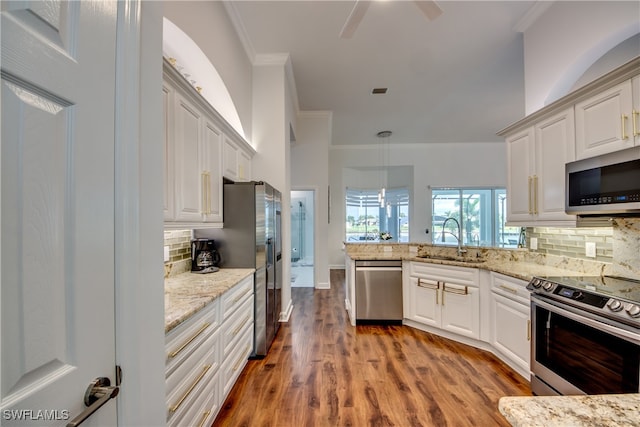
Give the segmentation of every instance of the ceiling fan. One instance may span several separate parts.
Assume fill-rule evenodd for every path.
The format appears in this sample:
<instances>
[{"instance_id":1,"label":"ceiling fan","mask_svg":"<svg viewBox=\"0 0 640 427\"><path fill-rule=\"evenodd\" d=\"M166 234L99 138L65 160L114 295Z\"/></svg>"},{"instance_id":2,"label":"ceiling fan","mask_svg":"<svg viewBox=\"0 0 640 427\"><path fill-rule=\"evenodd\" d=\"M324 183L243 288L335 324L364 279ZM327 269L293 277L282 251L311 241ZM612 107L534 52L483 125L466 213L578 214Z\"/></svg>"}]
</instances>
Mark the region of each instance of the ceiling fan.
<instances>
[{"instance_id":1,"label":"ceiling fan","mask_svg":"<svg viewBox=\"0 0 640 427\"><path fill-rule=\"evenodd\" d=\"M355 4L340 33L340 38L346 39L351 38L357 29L371 3L369 0L356 0ZM442 10L436 2L432 0L414 0L415 5L423 12L427 20L432 21L442 14Z\"/></svg>"}]
</instances>

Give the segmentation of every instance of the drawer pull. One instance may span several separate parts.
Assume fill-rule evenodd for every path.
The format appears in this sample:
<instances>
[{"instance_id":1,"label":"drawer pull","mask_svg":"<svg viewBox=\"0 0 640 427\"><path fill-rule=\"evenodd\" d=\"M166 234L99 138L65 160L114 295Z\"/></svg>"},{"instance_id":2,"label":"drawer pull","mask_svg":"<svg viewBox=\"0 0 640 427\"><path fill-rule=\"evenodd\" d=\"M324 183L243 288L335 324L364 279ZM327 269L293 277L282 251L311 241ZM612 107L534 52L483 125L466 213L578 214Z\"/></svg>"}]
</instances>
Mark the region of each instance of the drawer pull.
<instances>
[{"instance_id":1,"label":"drawer pull","mask_svg":"<svg viewBox=\"0 0 640 427\"><path fill-rule=\"evenodd\" d=\"M518 293L517 289L511 288L502 284L500 284L499 287L500 288L506 291L511 293L516 294Z\"/></svg>"},{"instance_id":2,"label":"drawer pull","mask_svg":"<svg viewBox=\"0 0 640 427\"><path fill-rule=\"evenodd\" d=\"M200 374L189 388L179 400L171 407L169 409L172 413L176 412L193 390L206 374L211 367L211 365L205 365L201 373Z\"/></svg>"},{"instance_id":3,"label":"drawer pull","mask_svg":"<svg viewBox=\"0 0 640 427\"><path fill-rule=\"evenodd\" d=\"M246 346L240 358L237 362L232 368L233 372L236 372L239 368L242 363L245 359L245 356L244 356L246 353L250 348L249 344L248 346Z\"/></svg>"},{"instance_id":4,"label":"drawer pull","mask_svg":"<svg viewBox=\"0 0 640 427\"><path fill-rule=\"evenodd\" d=\"M238 334L249 320L250 320L250 317L248 315L243 321L240 326L239 326L234 330L233 335L234 336Z\"/></svg>"},{"instance_id":5,"label":"drawer pull","mask_svg":"<svg viewBox=\"0 0 640 427\"><path fill-rule=\"evenodd\" d=\"M241 300L242 299L250 292L251 292L251 289L247 289L247 291L240 295L236 297L233 301L234 304Z\"/></svg>"},{"instance_id":6,"label":"drawer pull","mask_svg":"<svg viewBox=\"0 0 640 427\"><path fill-rule=\"evenodd\" d=\"M207 419L211 413L211 411L209 410L205 412L204 412L201 419L200 424L199 422L198 427L202 427L204 426Z\"/></svg>"},{"instance_id":7,"label":"drawer pull","mask_svg":"<svg viewBox=\"0 0 640 427\"><path fill-rule=\"evenodd\" d=\"M463 289L456 288L452 287L447 287L446 282L443 286L443 290L446 292L455 294L466 295L470 292L468 292L468 287L464 285Z\"/></svg>"},{"instance_id":8,"label":"drawer pull","mask_svg":"<svg viewBox=\"0 0 640 427\"><path fill-rule=\"evenodd\" d=\"M430 289L439 289L439 283L441 282L435 282L435 283L431 281L423 281L423 279L418 278L418 286L423 288Z\"/></svg>"},{"instance_id":9,"label":"drawer pull","mask_svg":"<svg viewBox=\"0 0 640 427\"><path fill-rule=\"evenodd\" d=\"M178 348L169 354L169 358L173 358L179 354L182 351L193 341L200 335L211 325L209 322L205 322L199 330L192 336L188 339Z\"/></svg>"},{"instance_id":10,"label":"drawer pull","mask_svg":"<svg viewBox=\"0 0 640 427\"><path fill-rule=\"evenodd\" d=\"M527 341L530 341L531 339L531 320L527 320Z\"/></svg>"}]
</instances>

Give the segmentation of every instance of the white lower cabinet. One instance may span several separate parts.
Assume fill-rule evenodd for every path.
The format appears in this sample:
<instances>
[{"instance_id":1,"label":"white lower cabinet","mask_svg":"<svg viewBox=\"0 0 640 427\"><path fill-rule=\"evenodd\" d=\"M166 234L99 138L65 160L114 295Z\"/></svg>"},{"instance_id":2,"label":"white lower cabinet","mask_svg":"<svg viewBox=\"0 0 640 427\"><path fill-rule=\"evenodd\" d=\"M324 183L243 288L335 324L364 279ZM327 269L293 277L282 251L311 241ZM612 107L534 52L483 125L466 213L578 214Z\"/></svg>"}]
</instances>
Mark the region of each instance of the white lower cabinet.
<instances>
[{"instance_id":1,"label":"white lower cabinet","mask_svg":"<svg viewBox=\"0 0 640 427\"><path fill-rule=\"evenodd\" d=\"M525 287L527 282L496 273L491 273L491 306L490 313L491 345L500 355L503 360L527 379L529 377L530 357L530 313L529 292Z\"/></svg>"},{"instance_id":2,"label":"white lower cabinet","mask_svg":"<svg viewBox=\"0 0 640 427\"><path fill-rule=\"evenodd\" d=\"M404 304L405 310L404 317L422 324L439 328L463 336L475 339L480 339L480 304L478 282L479 276L478 269L411 262L409 265L410 273L404 284Z\"/></svg>"},{"instance_id":3,"label":"white lower cabinet","mask_svg":"<svg viewBox=\"0 0 640 427\"><path fill-rule=\"evenodd\" d=\"M186 321L168 333L165 338L167 355L166 364L166 386L167 426L200 426L211 425L238 376L246 364L253 347L253 292L253 276L249 276L230 289Z\"/></svg>"}]
</instances>

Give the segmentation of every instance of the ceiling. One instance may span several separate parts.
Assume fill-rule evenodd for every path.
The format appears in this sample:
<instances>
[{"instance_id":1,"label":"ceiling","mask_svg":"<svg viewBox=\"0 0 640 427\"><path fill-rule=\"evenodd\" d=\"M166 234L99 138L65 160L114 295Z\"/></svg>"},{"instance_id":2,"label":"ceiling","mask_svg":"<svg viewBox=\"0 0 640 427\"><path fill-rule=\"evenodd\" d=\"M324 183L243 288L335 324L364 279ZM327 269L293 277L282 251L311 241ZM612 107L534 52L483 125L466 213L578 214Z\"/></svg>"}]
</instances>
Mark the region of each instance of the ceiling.
<instances>
[{"instance_id":1,"label":"ceiling","mask_svg":"<svg viewBox=\"0 0 640 427\"><path fill-rule=\"evenodd\" d=\"M356 1L261 1L232 1L228 5L235 15L235 27L245 38L254 55L290 53L300 111L330 110L333 115L332 145L375 144L379 130L392 130L392 143L477 142L501 141L496 132L524 116L524 81L523 36L513 28L536 2L532 1L438 1L443 13L436 20L428 21L413 1L373 1L351 39L339 38L340 32ZM372 88L388 87L385 95L371 95Z\"/></svg>"}]
</instances>

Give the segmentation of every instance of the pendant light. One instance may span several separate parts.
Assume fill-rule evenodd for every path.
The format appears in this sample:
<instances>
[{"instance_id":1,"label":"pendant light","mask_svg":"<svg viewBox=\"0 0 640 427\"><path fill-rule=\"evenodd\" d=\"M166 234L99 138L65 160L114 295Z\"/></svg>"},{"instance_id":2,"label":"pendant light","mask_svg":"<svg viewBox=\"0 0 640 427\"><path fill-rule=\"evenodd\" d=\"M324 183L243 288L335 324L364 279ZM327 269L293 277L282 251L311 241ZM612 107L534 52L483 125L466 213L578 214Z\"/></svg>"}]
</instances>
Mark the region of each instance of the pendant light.
<instances>
[{"instance_id":1,"label":"pendant light","mask_svg":"<svg viewBox=\"0 0 640 427\"><path fill-rule=\"evenodd\" d=\"M389 148L389 139L392 133L392 132L388 130L384 130L377 133L377 137L382 139L383 141L380 145L380 162L381 176L380 189L378 196L378 200L381 208L385 208L386 192L387 180L386 176L387 174L387 160Z\"/></svg>"}]
</instances>

